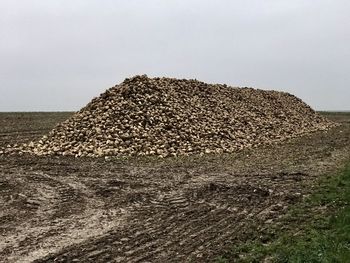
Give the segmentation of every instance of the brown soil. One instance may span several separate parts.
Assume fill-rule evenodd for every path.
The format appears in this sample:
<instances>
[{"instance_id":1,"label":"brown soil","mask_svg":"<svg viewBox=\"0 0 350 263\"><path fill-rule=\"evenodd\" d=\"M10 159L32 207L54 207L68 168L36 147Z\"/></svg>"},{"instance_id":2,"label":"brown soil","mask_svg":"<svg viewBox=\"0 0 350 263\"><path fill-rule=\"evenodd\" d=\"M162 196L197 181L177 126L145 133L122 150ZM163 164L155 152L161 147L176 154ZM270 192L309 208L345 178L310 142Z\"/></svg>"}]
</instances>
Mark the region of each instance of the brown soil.
<instances>
[{"instance_id":1,"label":"brown soil","mask_svg":"<svg viewBox=\"0 0 350 263\"><path fill-rule=\"evenodd\" d=\"M0 262L199 262L213 261L228 247L239 241L248 239L249 228L253 224L270 224L284 214L290 205L297 202L309 193L319 176L335 170L350 157L350 114L335 114L327 116L343 124L327 132L319 132L280 144L230 154L195 156L160 160L151 158L112 159L107 161L103 158L41 157L0 155ZM0 147L11 143L19 143L38 138L70 114L37 113L33 114L0 114Z\"/></svg>"}]
</instances>

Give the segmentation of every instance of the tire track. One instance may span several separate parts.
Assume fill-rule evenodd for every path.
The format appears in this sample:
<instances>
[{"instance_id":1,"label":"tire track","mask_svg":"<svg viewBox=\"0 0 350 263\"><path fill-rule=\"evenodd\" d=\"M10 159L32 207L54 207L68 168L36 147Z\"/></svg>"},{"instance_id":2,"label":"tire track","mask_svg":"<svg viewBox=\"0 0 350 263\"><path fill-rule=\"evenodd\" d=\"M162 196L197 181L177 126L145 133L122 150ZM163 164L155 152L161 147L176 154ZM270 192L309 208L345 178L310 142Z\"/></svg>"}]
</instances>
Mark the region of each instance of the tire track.
<instances>
[{"instance_id":1,"label":"tire track","mask_svg":"<svg viewBox=\"0 0 350 263\"><path fill-rule=\"evenodd\" d=\"M152 217L149 217L145 223L141 225L129 226L129 233L123 237L115 233L111 233L107 236L102 237L89 243L63 251L59 254L52 255L44 260L39 262L54 262L52 260L63 260L68 255L72 255L68 260L78 259L86 261L93 260L99 262L103 262L103 258L110 257L117 258L116 262L136 262L160 260L183 259L188 256L205 242L210 241L215 233L228 232L232 235L237 227L236 222L242 220L247 211L235 214L223 209L212 210L212 208L202 204L192 204L183 209L182 204L190 203L183 196L183 194L173 193L165 193L156 201L151 202L154 204L153 210L159 210L160 206L165 212L159 213ZM100 250L109 244L118 245L118 250L116 251L115 247L110 247ZM173 248L181 248L181 256L178 256L179 250ZM182 210L175 209L179 203ZM198 206L194 213L192 210L194 206ZM202 225L204 219L207 221L207 225ZM173 203L174 207L168 206ZM147 210L152 210L149 206ZM161 221L161 225L156 223ZM84 254L80 252L84 250ZM190 216L192 212L192 219Z\"/></svg>"},{"instance_id":2,"label":"tire track","mask_svg":"<svg viewBox=\"0 0 350 263\"><path fill-rule=\"evenodd\" d=\"M43 173L35 173L33 172L17 175L20 179L26 182L26 199L36 206L35 212L26 218L20 224L16 223L15 226L14 234L8 235L0 241L0 261L6 259L6 262L16 262L20 257L22 262L30 262L36 258L41 257L49 252L53 252L64 247L67 242L80 242L92 236L96 236L96 231L102 233L108 231L119 224L124 216L120 217L113 223L109 223L104 214L104 203L93 198L93 201L87 202L86 193L83 185L67 178L61 179L51 177ZM32 247L36 247L35 251Z\"/></svg>"}]
</instances>

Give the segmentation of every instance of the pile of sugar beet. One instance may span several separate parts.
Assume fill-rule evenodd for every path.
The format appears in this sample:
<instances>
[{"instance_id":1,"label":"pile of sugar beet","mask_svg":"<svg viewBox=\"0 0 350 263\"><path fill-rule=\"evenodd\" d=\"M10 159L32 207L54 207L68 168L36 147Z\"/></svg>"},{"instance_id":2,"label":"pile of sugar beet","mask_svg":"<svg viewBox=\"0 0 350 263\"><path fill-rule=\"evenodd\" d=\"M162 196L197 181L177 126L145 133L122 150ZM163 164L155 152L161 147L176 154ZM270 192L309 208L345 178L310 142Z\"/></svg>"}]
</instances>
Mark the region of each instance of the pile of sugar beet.
<instances>
[{"instance_id":1,"label":"pile of sugar beet","mask_svg":"<svg viewBox=\"0 0 350 263\"><path fill-rule=\"evenodd\" d=\"M302 101L293 95L283 92L259 90L250 88L236 88L218 84L208 84L195 80L167 78L152 78L142 75L127 79L120 84L109 89L98 97L94 99L72 117L56 126L49 134L38 141L22 145L18 147L22 153L29 153L37 155L48 155L52 154L95 157L106 156L135 156L153 155L162 157L195 154L218 153L230 153L249 147L254 147L287 139L319 130L325 130L335 125L318 114Z\"/></svg>"}]
</instances>

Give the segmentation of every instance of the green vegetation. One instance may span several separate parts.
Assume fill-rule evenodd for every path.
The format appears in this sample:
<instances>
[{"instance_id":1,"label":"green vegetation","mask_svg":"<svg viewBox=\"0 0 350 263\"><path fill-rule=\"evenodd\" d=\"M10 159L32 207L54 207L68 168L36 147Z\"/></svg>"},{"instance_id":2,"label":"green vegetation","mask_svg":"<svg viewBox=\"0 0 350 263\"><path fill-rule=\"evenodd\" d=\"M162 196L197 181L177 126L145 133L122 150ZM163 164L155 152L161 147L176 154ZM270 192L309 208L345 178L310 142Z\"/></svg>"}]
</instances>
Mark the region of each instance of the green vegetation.
<instances>
[{"instance_id":1,"label":"green vegetation","mask_svg":"<svg viewBox=\"0 0 350 263\"><path fill-rule=\"evenodd\" d=\"M301 203L294 206L287 215L273 226L266 229L252 240L236 246L217 261L221 263L228 262L328 262L337 262L341 263L350 262L350 163L345 169L334 176L329 176L320 181L314 193Z\"/></svg>"}]
</instances>

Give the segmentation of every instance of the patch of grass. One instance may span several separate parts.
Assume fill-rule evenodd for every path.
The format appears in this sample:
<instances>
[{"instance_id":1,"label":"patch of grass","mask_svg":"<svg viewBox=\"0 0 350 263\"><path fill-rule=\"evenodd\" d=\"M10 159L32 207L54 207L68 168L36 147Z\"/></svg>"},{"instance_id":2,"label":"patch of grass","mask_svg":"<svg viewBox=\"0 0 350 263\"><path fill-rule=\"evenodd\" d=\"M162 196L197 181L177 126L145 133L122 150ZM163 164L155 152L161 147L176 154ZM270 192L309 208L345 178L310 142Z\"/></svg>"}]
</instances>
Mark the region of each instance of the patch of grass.
<instances>
[{"instance_id":1,"label":"patch of grass","mask_svg":"<svg viewBox=\"0 0 350 263\"><path fill-rule=\"evenodd\" d=\"M232 262L318 262L326 263L331 262L337 262L341 263L350 262L350 163L345 169L335 176L330 176L320 181L319 185L311 196L299 204L295 205L285 217L275 224L262 232L252 240L234 247L223 256L216 260L221 263Z\"/></svg>"}]
</instances>

